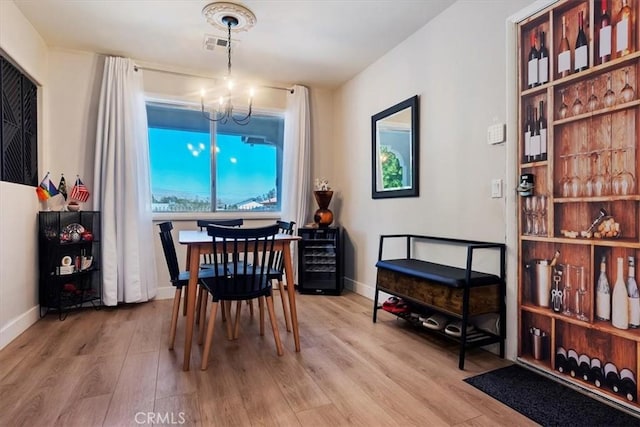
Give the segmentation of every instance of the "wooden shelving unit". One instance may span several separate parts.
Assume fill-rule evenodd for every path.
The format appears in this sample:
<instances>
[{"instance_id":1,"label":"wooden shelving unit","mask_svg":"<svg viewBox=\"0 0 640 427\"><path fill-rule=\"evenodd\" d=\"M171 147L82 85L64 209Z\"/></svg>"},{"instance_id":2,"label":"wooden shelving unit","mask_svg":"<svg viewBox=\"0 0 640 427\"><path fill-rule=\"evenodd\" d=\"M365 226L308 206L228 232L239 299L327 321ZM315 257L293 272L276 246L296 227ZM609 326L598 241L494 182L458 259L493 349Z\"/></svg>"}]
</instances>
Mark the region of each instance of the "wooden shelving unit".
<instances>
[{"instance_id":1,"label":"wooden shelving unit","mask_svg":"<svg viewBox=\"0 0 640 427\"><path fill-rule=\"evenodd\" d=\"M640 329L621 330L612 326L611 322L596 320L596 287L602 257L606 260L606 271L612 291L616 278L616 259L623 256L625 282L628 271L626 258L633 257L640 263L640 53L636 47L640 44L640 0L628 0L632 10L632 52L619 58L616 53L616 18L623 0L608 0L608 8L612 26L612 55L609 61L601 63L599 56L602 0L559 1L520 23L518 32L519 84L519 132L520 174L534 174L535 185L531 202L525 196L519 199L518 344L518 359L639 412L638 376L640 372ZM619 370L626 368L632 371L636 381L635 396L631 400L625 395L558 371L556 367L556 354L561 347L601 361L614 363ZM560 252L556 266L550 269L549 288L564 291L567 265L584 268L586 291L576 296L576 285L562 302L570 307L570 313L557 312L540 296L541 282L535 264L541 260L551 260L556 250ZM542 100L547 121L547 160L530 161L526 159L524 130L527 122L527 106L539 106ZM528 88L528 60L531 33L538 34L543 31L546 35L546 46L549 52L549 82ZM579 232L587 230L602 208L620 224L621 235L616 238L581 237ZM583 12L588 43L588 69L577 72L573 69L579 12ZM571 51L571 73L563 78L558 72L558 56L564 17ZM531 335L532 327L547 333L548 342L540 358L535 359ZM578 232L576 238L567 236L567 230ZM634 92L622 92L628 82ZM583 319L578 318L577 311L585 314ZM592 94L598 99L589 104ZM637 266L635 279L640 280Z\"/></svg>"}]
</instances>

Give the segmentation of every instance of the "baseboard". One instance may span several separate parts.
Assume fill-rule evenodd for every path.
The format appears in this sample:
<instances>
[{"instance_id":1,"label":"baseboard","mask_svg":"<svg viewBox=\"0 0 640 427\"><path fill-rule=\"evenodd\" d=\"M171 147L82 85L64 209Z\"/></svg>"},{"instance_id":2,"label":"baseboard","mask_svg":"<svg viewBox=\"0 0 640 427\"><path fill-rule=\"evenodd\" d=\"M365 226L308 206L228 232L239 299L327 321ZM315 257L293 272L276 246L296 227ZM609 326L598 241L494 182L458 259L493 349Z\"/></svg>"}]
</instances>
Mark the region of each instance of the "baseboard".
<instances>
[{"instance_id":1,"label":"baseboard","mask_svg":"<svg viewBox=\"0 0 640 427\"><path fill-rule=\"evenodd\" d=\"M375 287L362 283L353 280L345 277L344 280L345 287L353 292L366 297L373 300L375 292Z\"/></svg>"},{"instance_id":2,"label":"baseboard","mask_svg":"<svg viewBox=\"0 0 640 427\"><path fill-rule=\"evenodd\" d=\"M39 312L39 306L35 306L12 320L0 330L0 349L2 349L32 325L38 321L40 317Z\"/></svg>"},{"instance_id":3,"label":"baseboard","mask_svg":"<svg viewBox=\"0 0 640 427\"><path fill-rule=\"evenodd\" d=\"M154 298L154 299L161 300L166 299L170 299L174 298L175 294L175 287L171 286L164 286L166 287L161 287L157 288L157 292L155 297Z\"/></svg>"}]
</instances>

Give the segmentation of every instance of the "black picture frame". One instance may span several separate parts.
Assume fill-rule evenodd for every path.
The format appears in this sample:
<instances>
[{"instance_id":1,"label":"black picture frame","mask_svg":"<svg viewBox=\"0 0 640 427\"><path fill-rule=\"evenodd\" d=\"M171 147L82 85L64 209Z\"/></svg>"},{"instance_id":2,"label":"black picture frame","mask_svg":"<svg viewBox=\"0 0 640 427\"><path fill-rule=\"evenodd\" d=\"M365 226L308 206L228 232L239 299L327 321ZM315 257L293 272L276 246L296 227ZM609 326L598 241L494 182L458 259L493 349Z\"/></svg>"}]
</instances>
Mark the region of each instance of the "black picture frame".
<instances>
[{"instance_id":1,"label":"black picture frame","mask_svg":"<svg viewBox=\"0 0 640 427\"><path fill-rule=\"evenodd\" d=\"M407 197L419 197L419 96L415 95L371 117L372 165L372 179L371 183L373 199Z\"/></svg>"}]
</instances>

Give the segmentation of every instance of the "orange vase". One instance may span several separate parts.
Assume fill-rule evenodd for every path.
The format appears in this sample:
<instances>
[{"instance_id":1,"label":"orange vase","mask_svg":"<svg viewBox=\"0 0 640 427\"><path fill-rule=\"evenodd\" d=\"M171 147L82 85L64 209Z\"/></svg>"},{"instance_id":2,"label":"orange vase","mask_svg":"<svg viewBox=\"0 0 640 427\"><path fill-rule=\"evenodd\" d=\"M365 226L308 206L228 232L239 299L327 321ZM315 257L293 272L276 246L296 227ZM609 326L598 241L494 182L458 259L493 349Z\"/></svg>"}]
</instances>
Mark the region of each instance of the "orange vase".
<instances>
[{"instance_id":1,"label":"orange vase","mask_svg":"<svg viewBox=\"0 0 640 427\"><path fill-rule=\"evenodd\" d=\"M333 191L314 191L314 196L317 203L319 207L316 211L314 215L314 222L320 227L328 227L333 221L333 215L332 211L328 209L331 200L333 195Z\"/></svg>"}]
</instances>

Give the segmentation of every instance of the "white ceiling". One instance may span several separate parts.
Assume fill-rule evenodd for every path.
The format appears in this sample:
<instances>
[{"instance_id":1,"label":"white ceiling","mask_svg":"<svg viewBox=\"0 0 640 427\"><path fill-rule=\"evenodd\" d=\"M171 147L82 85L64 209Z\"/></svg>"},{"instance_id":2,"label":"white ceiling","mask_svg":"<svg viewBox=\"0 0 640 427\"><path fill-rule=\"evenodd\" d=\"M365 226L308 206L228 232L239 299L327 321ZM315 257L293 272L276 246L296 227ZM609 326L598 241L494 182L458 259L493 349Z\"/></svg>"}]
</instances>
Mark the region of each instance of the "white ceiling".
<instances>
[{"instance_id":1,"label":"white ceiling","mask_svg":"<svg viewBox=\"0 0 640 427\"><path fill-rule=\"evenodd\" d=\"M247 32L232 34L232 62L234 75L263 81L293 83L332 88L344 83L405 39L455 1L449 0L246 0L239 3L253 11L257 18L257 25ZM211 1L201 0L13 0L49 46L124 56L163 68L212 76L223 76L226 72L226 50L209 51L202 48L205 33L226 38L226 34L207 23L200 10Z\"/></svg>"}]
</instances>

